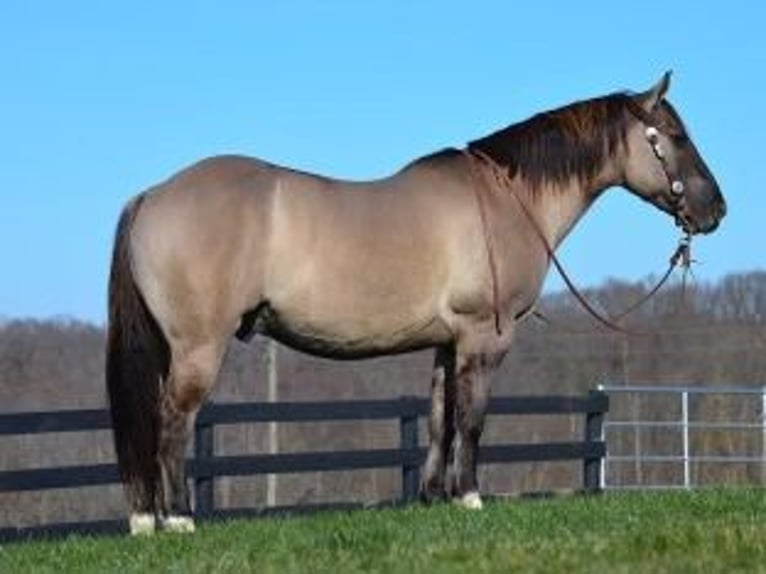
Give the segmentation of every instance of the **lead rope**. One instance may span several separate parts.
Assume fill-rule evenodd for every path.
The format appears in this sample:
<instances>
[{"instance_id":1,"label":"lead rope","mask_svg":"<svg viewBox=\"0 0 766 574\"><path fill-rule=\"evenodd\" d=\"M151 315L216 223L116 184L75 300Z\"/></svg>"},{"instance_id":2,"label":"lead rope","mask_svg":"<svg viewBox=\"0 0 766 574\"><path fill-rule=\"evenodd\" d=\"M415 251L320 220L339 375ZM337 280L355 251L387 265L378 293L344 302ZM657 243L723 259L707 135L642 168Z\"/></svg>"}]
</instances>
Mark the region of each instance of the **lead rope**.
<instances>
[{"instance_id":1,"label":"lead rope","mask_svg":"<svg viewBox=\"0 0 766 574\"><path fill-rule=\"evenodd\" d=\"M667 282L675 268L679 266L684 269L683 276L683 284L685 287L687 273L691 273L691 265L693 261L691 257L691 236L688 233L679 240L679 244L669 260L668 268L660 280L647 293L614 317L614 321L618 321L629 315L642 306L658 292L663 285Z\"/></svg>"},{"instance_id":2,"label":"lead rope","mask_svg":"<svg viewBox=\"0 0 766 574\"><path fill-rule=\"evenodd\" d=\"M483 195L483 171L477 170L476 159L486 163L501 187L510 190L541 242L546 253L572 294L586 311L601 324L613 330L629 335L646 334L624 328L616 322L624 318L646 303L668 280L679 263L685 268L684 281L692 263L690 247L691 237L688 233L681 239L678 246L669 261L669 267L663 276L648 293L612 319L597 311L572 281L544 235L533 215L522 199L512 191L512 183L507 172L483 151L477 149L471 150L461 150L468 160L472 176L476 183L474 187L481 219L492 283L495 324L497 332L501 334L498 297L499 290L494 250L487 222L486 208ZM550 324L550 320L538 311L534 311L534 316Z\"/></svg>"}]
</instances>

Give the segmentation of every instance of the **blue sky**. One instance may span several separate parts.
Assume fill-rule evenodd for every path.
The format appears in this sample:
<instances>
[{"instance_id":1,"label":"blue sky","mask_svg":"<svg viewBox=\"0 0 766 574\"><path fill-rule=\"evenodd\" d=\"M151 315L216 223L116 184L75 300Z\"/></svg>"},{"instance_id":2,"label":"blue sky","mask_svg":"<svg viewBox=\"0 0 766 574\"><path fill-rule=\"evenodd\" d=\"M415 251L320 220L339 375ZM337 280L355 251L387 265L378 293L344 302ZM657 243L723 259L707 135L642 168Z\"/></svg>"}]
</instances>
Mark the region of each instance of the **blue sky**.
<instances>
[{"instance_id":1,"label":"blue sky","mask_svg":"<svg viewBox=\"0 0 766 574\"><path fill-rule=\"evenodd\" d=\"M695 241L696 277L705 280L766 266L764 173L766 169L764 97L766 62L763 3L751 2L701 3L638 2L378 2L41 2L5 3L0 17L0 318L68 316L104 323L108 262L114 226L122 204L132 195L201 157L224 152L242 153L332 176L363 179L385 176L413 158L448 145L457 145L545 109L621 89L644 90L667 69L675 70L669 99L676 105L729 201L729 215L718 233ZM610 276L633 281L662 271L678 237L670 219L617 188L608 192L579 224L560 252L566 266L582 286L596 285ZM551 272L547 289L562 287Z\"/></svg>"}]
</instances>

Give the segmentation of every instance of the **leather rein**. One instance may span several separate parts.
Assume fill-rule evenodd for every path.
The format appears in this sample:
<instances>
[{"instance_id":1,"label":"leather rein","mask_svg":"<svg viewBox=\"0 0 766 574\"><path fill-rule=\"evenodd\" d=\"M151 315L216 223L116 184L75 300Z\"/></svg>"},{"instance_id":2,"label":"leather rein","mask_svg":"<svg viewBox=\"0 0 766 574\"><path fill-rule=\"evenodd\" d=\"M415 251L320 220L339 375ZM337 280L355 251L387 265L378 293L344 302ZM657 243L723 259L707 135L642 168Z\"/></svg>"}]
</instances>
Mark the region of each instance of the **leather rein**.
<instances>
[{"instance_id":1,"label":"leather rein","mask_svg":"<svg viewBox=\"0 0 766 574\"><path fill-rule=\"evenodd\" d=\"M627 316L637 310L655 295L670 278L674 269L679 266L689 270L692 262L691 253L691 234L687 232L680 240L676 249L670 258L668 268L656 284L643 296L612 318L598 311L575 285L549 243L533 214L520 195L514 192L508 168L502 166L482 150L474 149L463 149L462 153L467 158L474 186L483 232L487 256L487 261L491 277L495 328L498 335L502 334L499 306L499 285L494 247L489 229L485 192L489 190L491 183L487 181L487 170L481 168L487 166L496 185L510 192L517 202L541 243L546 253L571 293L584 309L599 323L612 330L631 335L646 334L627 329L618 323ZM628 110L645 125L645 136L667 179L674 205L678 207L685 190L685 186L680 178L673 177L659 139L659 130L650 114L633 102L629 101ZM535 310L532 314L547 323L551 323L543 314Z\"/></svg>"}]
</instances>

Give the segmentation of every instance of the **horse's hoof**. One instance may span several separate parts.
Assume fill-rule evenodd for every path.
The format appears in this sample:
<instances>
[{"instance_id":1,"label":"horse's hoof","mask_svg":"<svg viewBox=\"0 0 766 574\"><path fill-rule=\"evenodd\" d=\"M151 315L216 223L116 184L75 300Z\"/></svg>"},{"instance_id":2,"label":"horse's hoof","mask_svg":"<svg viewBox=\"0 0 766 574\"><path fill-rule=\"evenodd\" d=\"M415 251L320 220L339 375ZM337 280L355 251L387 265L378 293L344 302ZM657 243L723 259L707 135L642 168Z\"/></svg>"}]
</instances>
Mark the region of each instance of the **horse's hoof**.
<instances>
[{"instance_id":1,"label":"horse's hoof","mask_svg":"<svg viewBox=\"0 0 766 574\"><path fill-rule=\"evenodd\" d=\"M163 530L168 532L181 533L191 533L195 531L195 527L194 520L189 516L171 515L162 518L161 521Z\"/></svg>"},{"instance_id":2,"label":"horse's hoof","mask_svg":"<svg viewBox=\"0 0 766 574\"><path fill-rule=\"evenodd\" d=\"M430 487L422 486L419 492L419 499L421 503L428 505L444 502L446 499L446 494L443 488L439 487Z\"/></svg>"},{"instance_id":3,"label":"horse's hoof","mask_svg":"<svg viewBox=\"0 0 766 574\"><path fill-rule=\"evenodd\" d=\"M478 492L472 491L474 492L469 492L461 496L454 499L455 504L464 508L472 510L480 510L484 507L480 496Z\"/></svg>"},{"instance_id":4,"label":"horse's hoof","mask_svg":"<svg viewBox=\"0 0 766 574\"><path fill-rule=\"evenodd\" d=\"M154 534L156 526L155 523L155 517L153 514L145 513L134 513L129 516L130 535L150 535Z\"/></svg>"}]
</instances>

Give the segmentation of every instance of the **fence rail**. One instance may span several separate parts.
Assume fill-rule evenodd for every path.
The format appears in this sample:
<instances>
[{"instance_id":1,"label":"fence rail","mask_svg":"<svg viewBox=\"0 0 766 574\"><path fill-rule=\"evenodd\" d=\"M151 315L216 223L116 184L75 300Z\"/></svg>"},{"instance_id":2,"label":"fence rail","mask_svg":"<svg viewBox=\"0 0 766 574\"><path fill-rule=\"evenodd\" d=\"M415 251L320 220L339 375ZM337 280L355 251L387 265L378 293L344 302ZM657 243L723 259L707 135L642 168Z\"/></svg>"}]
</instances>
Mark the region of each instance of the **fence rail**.
<instances>
[{"instance_id":1,"label":"fence rail","mask_svg":"<svg viewBox=\"0 0 766 574\"><path fill-rule=\"evenodd\" d=\"M200 411L194 430L194 456L187 461L187 472L193 483L195 514L203 519L263 512L255 509L219 509L215 507L214 485L216 477L399 467L401 471L401 503L417 499L422 464L426 449L420 446L418 420L429 413L429 402L426 398L406 396L391 400L367 400L332 402L296 402L209 404ZM214 433L217 426L262 422L295 422L399 419L399 445L386 449L223 456L215 454ZM585 432L581 440L549 443L488 445L480 450L479 462L483 464L571 460L583 460L583 490L593 492L600 490L599 471L605 448L602 438L602 426L609 403L606 393L594 391L586 396L528 396L494 398L489 402L488 415L548 415L581 414L585 416ZM66 467L0 470L0 492L29 491L111 484L119 482L116 464L91 464ZM103 430L111 427L108 411L102 410L69 410L48 412L0 414L0 436ZM125 527L120 520L45 525L23 528L0 528L0 540L16 539L75 532L86 533L123 531ZM273 511L297 509L285 507Z\"/></svg>"}]
</instances>

